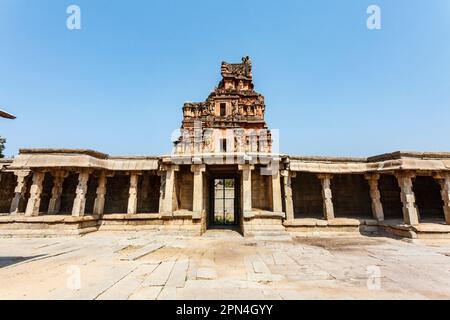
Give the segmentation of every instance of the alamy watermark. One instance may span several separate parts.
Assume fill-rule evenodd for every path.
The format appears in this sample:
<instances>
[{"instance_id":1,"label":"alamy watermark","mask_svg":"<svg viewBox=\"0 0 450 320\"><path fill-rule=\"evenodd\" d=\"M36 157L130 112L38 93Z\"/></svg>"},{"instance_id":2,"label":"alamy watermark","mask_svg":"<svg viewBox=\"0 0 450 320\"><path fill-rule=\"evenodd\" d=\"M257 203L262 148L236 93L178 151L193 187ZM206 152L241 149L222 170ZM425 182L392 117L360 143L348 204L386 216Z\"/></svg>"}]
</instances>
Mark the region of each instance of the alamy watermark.
<instances>
[{"instance_id":1,"label":"alamy watermark","mask_svg":"<svg viewBox=\"0 0 450 320\"><path fill-rule=\"evenodd\" d=\"M381 269L379 266L371 265L366 268L366 272L368 276L366 283L367 288L370 290L381 290Z\"/></svg>"},{"instance_id":2,"label":"alamy watermark","mask_svg":"<svg viewBox=\"0 0 450 320\"><path fill-rule=\"evenodd\" d=\"M66 23L66 27L70 30L81 30L81 10L79 6L72 4L67 7L66 12L66 13L70 15L67 17Z\"/></svg>"},{"instance_id":3,"label":"alamy watermark","mask_svg":"<svg viewBox=\"0 0 450 320\"><path fill-rule=\"evenodd\" d=\"M261 175L275 175L279 170L279 165L281 160L279 154L279 129L260 129L228 128L225 129L204 128L201 121L195 121L192 128L184 129L177 129L172 132L172 141L175 145L172 151L172 160L175 164L182 165L182 164L203 163L209 165L238 164L261 164Z\"/></svg>"},{"instance_id":4,"label":"alamy watermark","mask_svg":"<svg viewBox=\"0 0 450 320\"><path fill-rule=\"evenodd\" d=\"M366 11L369 16L367 19L366 24L368 29L371 30L380 30L382 26L381 23L381 10L380 6L376 5L369 5Z\"/></svg>"},{"instance_id":5,"label":"alamy watermark","mask_svg":"<svg viewBox=\"0 0 450 320\"><path fill-rule=\"evenodd\" d=\"M66 273L68 276L66 282L66 287L70 290L76 291L81 289L81 270L79 266L75 265L72 265L67 268Z\"/></svg>"}]
</instances>

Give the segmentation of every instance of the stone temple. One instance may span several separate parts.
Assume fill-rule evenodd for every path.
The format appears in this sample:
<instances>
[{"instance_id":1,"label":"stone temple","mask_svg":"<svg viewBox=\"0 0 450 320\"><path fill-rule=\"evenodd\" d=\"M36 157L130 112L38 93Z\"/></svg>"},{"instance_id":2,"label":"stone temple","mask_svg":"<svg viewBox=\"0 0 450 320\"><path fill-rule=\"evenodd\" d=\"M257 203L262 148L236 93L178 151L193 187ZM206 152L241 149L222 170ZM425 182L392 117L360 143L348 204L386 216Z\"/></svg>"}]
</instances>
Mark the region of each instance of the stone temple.
<instances>
[{"instance_id":1,"label":"stone temple","mask_svg":"<svg viewBox=\"0 0 450 320\"><path fill-rule=\"evenodd\" d=\"M183 107L183 119L179 136L174 143L173 154L154 157L113 156L90 150L56 149L21 149L19 155L13 159L0 160L0 235L43 235L80 234L102 230L154 230L193 235L200 235L210 228L234 228L245 236L288 235L292 233L316 234L322 232L341 232L380 233L408 238L450 237L450 153L395 152L366 158L320 157L295 156L278 153L275 130L270 130L266 122L264 97L254 90L251 60L246 56L240 63L232 64L223 62L221 68L222 80L204 102L185 103Z\"/></svg>"}]
</instances>

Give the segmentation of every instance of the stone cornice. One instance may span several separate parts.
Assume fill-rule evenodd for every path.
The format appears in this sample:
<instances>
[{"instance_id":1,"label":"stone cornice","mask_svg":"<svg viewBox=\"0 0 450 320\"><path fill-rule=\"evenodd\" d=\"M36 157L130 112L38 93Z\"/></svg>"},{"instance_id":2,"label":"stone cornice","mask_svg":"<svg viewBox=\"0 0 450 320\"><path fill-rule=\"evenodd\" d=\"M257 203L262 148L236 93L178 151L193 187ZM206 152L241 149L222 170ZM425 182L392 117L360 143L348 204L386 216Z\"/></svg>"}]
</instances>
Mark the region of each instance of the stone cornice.
<instances>
[{"instance_id":1,"label":"stone cornice","mask_svg":"<svg viewBox=\"0 0 450 320\"><path fill-rule=\"evenodd\" d=\"M288 164L288 169L295 172L328 173L378 173L410 170L431 172L450 171L450 153L426 152L395 152L367 158L337 157L293 156L262 153L210 154L175 156L171 155L153 156L112 156L92 150L82 149L21 149L19 156L13 159L0 159L0 169L9 171L16 170L38 168L42 169L55 168L83 168L100 169L114 171L133 171L158 170L161 163L183 163L187 164L198 163L192 160L202 157L201 163L209 163L204 159L225 156L235 164L240 156L245 162L266 163L260 160L277 158L283 163Z\"/></svg>"},{"instance_id":2,"label":"stone cornice","mask_svg":"<svg viewBox=\"0 0 450 320\"><path fill-rule=\"evenodd\" d=\"M56 149L22 149L20 155L16 157L8 168L8 170L12 170L28 168L89 168L96 169L133 171L140 170L158 170L159 166L159 158L155 157L109 157L108 155L90 150Z\"/></svg>"}]
</instances>

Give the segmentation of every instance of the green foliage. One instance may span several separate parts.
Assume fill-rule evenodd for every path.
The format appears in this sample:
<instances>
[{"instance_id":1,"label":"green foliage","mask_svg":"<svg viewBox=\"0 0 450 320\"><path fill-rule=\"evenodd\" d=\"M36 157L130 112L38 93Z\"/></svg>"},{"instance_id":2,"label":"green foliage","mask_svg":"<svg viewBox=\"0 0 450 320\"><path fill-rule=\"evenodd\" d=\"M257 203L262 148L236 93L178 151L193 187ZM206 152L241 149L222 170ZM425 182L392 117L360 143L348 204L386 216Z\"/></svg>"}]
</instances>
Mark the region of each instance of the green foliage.
<instances>
[{"instance_id":1,"label":"green foliage","mask_svg":"<svg viewBox=\"0 0 450 320\"><path fill-rule=\"evenodd\" d=\"M5 148L6 139L1 137L0 135L0 158L4 158L4 156L3 152Z\"/></svg>"},{"instance_id":2,"label":"green foliage","mask_svg":"<svg viewBox=\"0 0 450 320\"><path fill-rule=\"evenodd\" d=\"M214 224L221 225L233 224L234 222L234 214L229 213L225 213L225 215L226 216L214 214ZM223 213L219 213L217 214L221 214Z\"/></svg>"}]
</instances>

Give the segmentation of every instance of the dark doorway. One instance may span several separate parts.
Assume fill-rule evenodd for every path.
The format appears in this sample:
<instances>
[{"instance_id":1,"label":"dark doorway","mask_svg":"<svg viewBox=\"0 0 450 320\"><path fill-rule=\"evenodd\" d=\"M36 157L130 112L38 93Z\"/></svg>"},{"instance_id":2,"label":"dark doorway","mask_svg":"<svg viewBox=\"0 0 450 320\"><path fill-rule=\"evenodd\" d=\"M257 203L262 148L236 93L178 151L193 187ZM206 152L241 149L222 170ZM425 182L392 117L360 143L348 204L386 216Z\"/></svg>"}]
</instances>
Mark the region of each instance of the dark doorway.
<instances>
[{"instance_id":1,"label":"dark doorway","mask_svg":"<svg viewBox=\"0 0 450 320\"><path fill-rule=\"evenodd\" d=\"M297 173L296 177L292 179L292 190L294 209L294 218L316 218L320 219L323 218L323 206L322 187L320 181L315 174L307 173Z\"/></svg>"},{"instance_id":2,"label":"dark doorway","mask_svg":"<svg viewBox=\"0 0 450 320\"><path fill-rule=\"evenodd\" d=\"M420 220L423 221L428 219L433 220L444 220L443 202L440 191L440 187L437 181L431 176L417 176L413 181L413 190L415 194L416 204L419 210Z\"/></svg>"},{"instance_id":3,"label":"dark doorway","mask_svg":"<svg viewBox=\"0 0 450 320\"><path fill-rule=\"evenodd\" d=\"M381 200L383 208L384 216L384 220L394 220L403 219L403 214L402 209L403 205L401 201L400 194L401 191L396 177L391 174L384 174L380 176L379 185L378 185L381 196Z\"/></svg>"},{"instance_id":4,"label":"dark doorway","mask_svg":"<svg viewBox=\"0 0 450 320\"><path fill-rule=\"evenodd\" d=\"M333 203L335 215L336 218L372 218L372 213L371 202L369 185L363 175L359 174L336 174L331 181L331 186L333 197Z\"/></svg>"},{"instance_id":5,"label":"dark doorway","mask_svg":"<svg viewBox=\"0 0 450 320\"><path fill-rule=\"evenodd\" d=\"M222 227L235 226L239 225L239 178L232 176L214 176L210 178L210 210L209 223L210 227Z\"/></svg>"}]
</instances>

